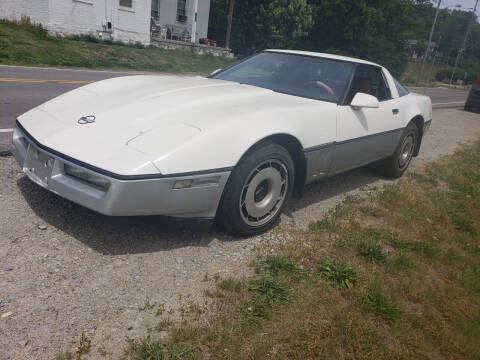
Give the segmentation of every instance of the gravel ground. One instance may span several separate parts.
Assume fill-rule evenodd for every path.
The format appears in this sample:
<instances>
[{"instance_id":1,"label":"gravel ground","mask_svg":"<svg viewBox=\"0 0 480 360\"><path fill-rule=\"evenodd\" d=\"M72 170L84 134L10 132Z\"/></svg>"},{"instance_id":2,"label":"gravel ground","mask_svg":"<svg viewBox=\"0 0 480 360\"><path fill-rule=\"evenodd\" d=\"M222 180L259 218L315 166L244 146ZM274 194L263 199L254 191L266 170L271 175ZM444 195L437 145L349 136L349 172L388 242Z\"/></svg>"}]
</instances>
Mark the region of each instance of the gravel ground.
<instances>
[{"instance_id":1,"label":"gravel ground","mask_svg":"<svg viewBox=\"0 0 480 360\"><path fill-rule=\"evenodd\" d=\"M155 325L159 319L152 311L140 311L146 300L164 304L169 316L175 318L181 313L181 307L192 301L200 304L204 303L203 290L212 284L204 280L205 274L240 275L250 272L248 264L255 255L255 247L261 243L275 240L280 230L295 226L303 227L339 203L345 196L375 188L389 182L366 169L359 169L309 186L303 198L291 200L279 228L263 236L246 239L228 236L216 229L206 230L198 224L177 224L158 217L138 218L111 218L100 215L62 199L35 185L23 176L12 157L1 157L0 226L0 359L51 359L61 351L74 350L83 332L92 340L92 349L87 359L119 359L125 345L125 338L145 335L147 328ZM420 156L413 161L411 170L419 170L428 161L453 152L458 143L472 141L480 136L480 115L452 109L434 110L434 122L424 142Z\"/></svg>"}]
</instances>

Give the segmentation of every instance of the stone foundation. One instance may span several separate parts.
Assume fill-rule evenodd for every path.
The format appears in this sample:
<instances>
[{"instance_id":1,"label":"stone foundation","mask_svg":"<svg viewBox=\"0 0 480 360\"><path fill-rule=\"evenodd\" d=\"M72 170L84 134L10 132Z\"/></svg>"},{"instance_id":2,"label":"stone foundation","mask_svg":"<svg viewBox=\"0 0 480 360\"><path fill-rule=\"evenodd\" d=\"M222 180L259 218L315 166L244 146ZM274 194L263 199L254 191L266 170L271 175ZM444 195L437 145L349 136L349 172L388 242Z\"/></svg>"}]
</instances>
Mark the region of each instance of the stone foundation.
<instances>
[{"instance_id":1,"label":"stone foundation","mask_svg":"<svg viewBox=\"0 0 480 360\"><path fill-rule=\"evenodd\" d=\"M221 47L217 47L200 44L194 44L190 42L181 41L173 40L163 39L152 37L151 40L151 45L161 48L170 50L173 49L178 49L189 50L201 55L204 54L211 54L214 56L222 56L228 58L233 58L234 56L230 49Z\"/></svg>"}]
</instances>

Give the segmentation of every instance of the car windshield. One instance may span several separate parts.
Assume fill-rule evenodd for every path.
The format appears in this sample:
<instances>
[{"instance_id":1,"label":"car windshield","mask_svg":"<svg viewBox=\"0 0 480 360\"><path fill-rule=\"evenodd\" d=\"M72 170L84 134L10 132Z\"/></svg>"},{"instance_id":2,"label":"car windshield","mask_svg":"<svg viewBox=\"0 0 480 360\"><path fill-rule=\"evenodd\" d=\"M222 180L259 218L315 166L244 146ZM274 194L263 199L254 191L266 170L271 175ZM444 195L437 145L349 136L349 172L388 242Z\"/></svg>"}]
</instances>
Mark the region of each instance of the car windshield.
<instances>
[{"instance_id":1,"label":"car windshield","mask_svg":"<svg viewBox=\"0 0 480 360\"><path fill-rule=\"evenodd\" d=\"M231 81L260 87L287 94L314 99L328 101L337 103L342 100L351 77L355 65L351 63L327 59L326 58L269 52L264 52L247 59L219 73L215 74L211 78Z\"/></svg>"}]
</instances>

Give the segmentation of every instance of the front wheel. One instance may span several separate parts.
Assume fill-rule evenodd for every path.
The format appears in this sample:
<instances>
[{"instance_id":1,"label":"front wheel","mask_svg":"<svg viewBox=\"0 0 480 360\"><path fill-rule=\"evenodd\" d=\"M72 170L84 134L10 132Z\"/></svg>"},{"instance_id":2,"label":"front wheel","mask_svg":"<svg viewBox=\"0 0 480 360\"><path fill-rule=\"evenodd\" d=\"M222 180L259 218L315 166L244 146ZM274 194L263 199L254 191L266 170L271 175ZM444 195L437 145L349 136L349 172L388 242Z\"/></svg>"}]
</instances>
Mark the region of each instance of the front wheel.
<instances>
[{"instance_id":1,"label":"front wheel","mask_svg":"<svg viewBox=\"0 0 480 360\"><path fill-rule=\"evenodd\" d=\"M400 142L396 150L392 156L382 161L378 164L378 168L382 174L390 178L400 178L409 166L416 148L418 140L418 134L419 132L417 127L414 123L410 123L405 129Z\"/></svg>"},{"instance_id":2,"label":"front wheel","mask_svg":"<svg viewBox=\"0 0 480 360\"><path fill-rule=\"evenodd\" d=\"M293 187L294 175L294 167L292 159L288 151L280 145L269 143L251 150L237 166L232 173L225 189L219 210L219 219L222 225L230 232L246 236L254 235L264 232L273 226L278 220L287 199L290 195Z\"/></svg>"}]
</instances>

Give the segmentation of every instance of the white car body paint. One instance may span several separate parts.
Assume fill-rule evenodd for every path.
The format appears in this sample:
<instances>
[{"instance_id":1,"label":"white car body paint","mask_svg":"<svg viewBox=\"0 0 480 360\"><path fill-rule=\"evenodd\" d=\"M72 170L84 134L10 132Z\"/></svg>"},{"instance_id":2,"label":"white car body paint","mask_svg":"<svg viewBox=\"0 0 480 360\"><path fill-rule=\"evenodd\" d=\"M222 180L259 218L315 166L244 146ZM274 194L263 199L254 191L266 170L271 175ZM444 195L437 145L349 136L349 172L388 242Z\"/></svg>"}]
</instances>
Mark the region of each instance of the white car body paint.
<instances>
[{"instance_id":1,"label":"white car body paint","mask_svg":"<svg viewBox=\"0 0 480 360\"><path fill-rule=\"evenodd\" d=\"M258 87L230 81L200 77L143 75L120 77L96 82L64 94L41 105L20 116L13 136L12 151L28 176L34 181L56 193L93 210L110 215L148 215L159 214L186 217L214 217L224 188L232 170L247 151L259 141L274 135L287 135L296 139L300 145L306 164L305 182L311 181L387 157L393 153L405 128L412 119L420 117L426 130L432 117L432 105L429 97L411 93L400 97L393 79L387 69L367 61L326 54L295 51L268 50L274 52L326 58L374 67L383 74L390 91L391 98L378 102L378 107L365 107L355 108L343 102L336 103L289 95ZM65 173L64 164L78 166L100 183L104 181L111 184L108 190L94 189ZM54 163L52 172L43 180L34 174L37 170L44 176L45 172L28 167L33 165L38 168L38 151L45 152L40 158L50 159ZM179 190L175 188L176 181L184 179L217 183L214 187ZM95 116L95 122L81 123L78 119L91 115Z\"/></svg>"},{"instance_id":2,"label":"white car body paint","mask_svg":"<svg viewBox=\"0 0 480 360\"><path fill-rule=\"evenodd\" d=\"M252 86L208 78L145 75L113 78L88 85L60 96L20 116L17 121L41 144L68 156L102 169L122 175L136 175L156 173L169 174L197 171L234 166L250 146L265 137L274 134L290 134L298 138L305 148L335 141L337 104L291 96ZM78 124L79 117L94 114L97 119L92 124Z\"/></svg>"}]
</instances>

